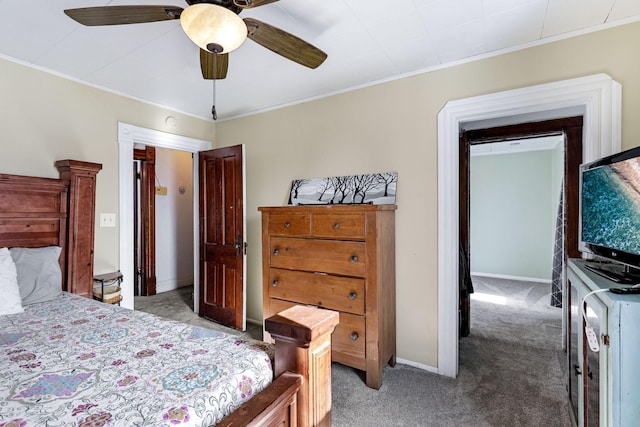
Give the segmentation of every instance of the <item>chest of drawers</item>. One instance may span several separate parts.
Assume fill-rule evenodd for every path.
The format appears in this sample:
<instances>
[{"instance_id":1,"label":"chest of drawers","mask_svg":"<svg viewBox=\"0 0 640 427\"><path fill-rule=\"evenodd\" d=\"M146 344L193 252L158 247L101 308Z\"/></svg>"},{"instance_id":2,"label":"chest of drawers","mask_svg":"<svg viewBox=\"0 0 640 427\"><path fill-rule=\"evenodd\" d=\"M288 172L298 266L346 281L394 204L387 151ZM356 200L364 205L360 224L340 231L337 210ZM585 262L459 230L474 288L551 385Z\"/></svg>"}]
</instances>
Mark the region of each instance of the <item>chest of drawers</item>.
<instances>
[{"instance_id":1,"label":"chest of drawers","mask_svg":"<svg viewBox=\"0 0 640 427\"><path fill-rule=\"evenodd\" d=\"M395 296L395 205L323 205L310 206L261 207L262 217L263 298L263 311L266 318L296 304L310 305L339 311L339 323L332 336L332 360L365 371L367 386L378 389L381 385L384 364L395 365L396 353ZM270 336L265 331L265 340L270 342Z\"/></svg>"}]
</instances>

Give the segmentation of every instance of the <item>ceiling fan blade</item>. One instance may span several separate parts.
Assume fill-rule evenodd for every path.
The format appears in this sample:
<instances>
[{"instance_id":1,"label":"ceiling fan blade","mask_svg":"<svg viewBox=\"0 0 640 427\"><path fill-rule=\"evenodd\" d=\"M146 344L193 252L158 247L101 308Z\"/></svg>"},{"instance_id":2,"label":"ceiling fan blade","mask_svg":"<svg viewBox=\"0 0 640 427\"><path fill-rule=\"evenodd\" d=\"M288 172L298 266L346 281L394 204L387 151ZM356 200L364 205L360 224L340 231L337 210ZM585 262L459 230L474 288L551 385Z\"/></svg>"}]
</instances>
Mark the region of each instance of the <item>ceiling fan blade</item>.
<instances>
[{"instance_id":1,"label":"ceiling fan blade","mask_svg":"<svg viewBox=\"0 0 640 427\"><path fill-rule=\"evenodd\" d=\"M289 33L258 20L251 18L244 18L244 22L247 24L248 32L248 38L272 51L284 57L307 67L314 69L321 65L327 57L327 54L314 46L299 38Z\"/></svg>"},{"instance_id":2,"label":"ceiling fan blade","mask_svg":"<svg viewBox=\"0 0 640 427\"><path fill-rule=\"evenodd\" d=\"M257 7L278 1L279 0L234 0L233 2L235 6L236 6L242 9L248 9Z\"/></svg>"},{"instance_id":3,"label":"ceiling fan blade","mask_svg":"<svg viewBox=\"0 0 640 427\"><path fill-rule=\"evenodd\" d=\"M178 19L183 9L176 6L171 6L153 5L149 6L143 5L129 5L125 6L114 6L92 7L63 10L65 14L81 24L88 26L98 26L142 23Z\"/></svg>"},{"instance_id":4,"label":"ceiling fan blade","mask_svg":"<svg viewBox=\"0 0 640 427\"><path fill-rule=\"evenodd\" d=\"M229 54L215 54L200 48L200 64L203 78L209 80L217 80L226 78L228 68Z\"/></svg>"}]
</instances>

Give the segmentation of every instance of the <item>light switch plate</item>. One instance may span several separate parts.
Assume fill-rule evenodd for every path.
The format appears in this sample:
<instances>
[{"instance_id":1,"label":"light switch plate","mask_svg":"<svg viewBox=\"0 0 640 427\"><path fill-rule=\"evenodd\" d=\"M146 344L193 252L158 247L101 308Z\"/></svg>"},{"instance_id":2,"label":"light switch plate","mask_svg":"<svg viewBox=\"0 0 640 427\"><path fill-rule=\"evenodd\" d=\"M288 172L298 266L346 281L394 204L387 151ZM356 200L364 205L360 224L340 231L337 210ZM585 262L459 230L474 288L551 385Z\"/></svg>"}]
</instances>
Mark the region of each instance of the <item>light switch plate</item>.
<instances>
[{"instance_id":1,"label":"light switch plate","mask_svg":"<svg viewBox=\"0 0 640 427\"><path fill-rule=\"evenodd\" d=\"M101 213L100 216L100 227L115 227L116 225L116 215L113 213Z\"/></svg>"}]
</instances>

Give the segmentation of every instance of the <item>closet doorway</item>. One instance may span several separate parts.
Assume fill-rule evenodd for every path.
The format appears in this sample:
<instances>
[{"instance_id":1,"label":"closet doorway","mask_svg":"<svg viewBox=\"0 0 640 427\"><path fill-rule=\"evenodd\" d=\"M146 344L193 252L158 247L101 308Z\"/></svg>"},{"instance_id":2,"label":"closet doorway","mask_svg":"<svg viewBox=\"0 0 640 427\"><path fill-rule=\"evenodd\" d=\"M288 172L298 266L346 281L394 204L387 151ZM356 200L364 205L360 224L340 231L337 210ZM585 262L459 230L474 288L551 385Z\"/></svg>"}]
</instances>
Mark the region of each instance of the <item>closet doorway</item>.
<instances>
[{"instance_id":1,"label":"closet doorway","mask_svg":"<svg viewBox=\"0 0 640 427\"><path fill-rule=\"evenodd\" d=\"M539 138L550 136L562 136L564 140L564 171L563 175L564 187L564 215L566 220L564 227L564 240L562 258L562 266L567 258L579 256L578 247L579 191L579 166L582 162L582 132L583 120L582 115L564 118L496 127L463 130L460 136L459 145L459 173L459 230L462 264L471 265L470 224L470 154L472 146L477 147L483 144ZM459 336L467 336L470 332L470 312L471 308L469 294L463 291L465 287L461 285L460 296L460 313ZM468 124L469 128L473 128L472 124Z\"/></svg>"},{"instance_id":2,"label":"closet doorway","mask_svg":"<svg viewBox=\"0 0 640 427\"><path fill-rule=\"evenodd\" d=\"M193 154L185 151L151 146L135 146L133 154L133 159L134 269L134 296L149 296L194 285L194 269L195 263L193 249L194 244L193 173Z\"/></svg>"}]
</instances>

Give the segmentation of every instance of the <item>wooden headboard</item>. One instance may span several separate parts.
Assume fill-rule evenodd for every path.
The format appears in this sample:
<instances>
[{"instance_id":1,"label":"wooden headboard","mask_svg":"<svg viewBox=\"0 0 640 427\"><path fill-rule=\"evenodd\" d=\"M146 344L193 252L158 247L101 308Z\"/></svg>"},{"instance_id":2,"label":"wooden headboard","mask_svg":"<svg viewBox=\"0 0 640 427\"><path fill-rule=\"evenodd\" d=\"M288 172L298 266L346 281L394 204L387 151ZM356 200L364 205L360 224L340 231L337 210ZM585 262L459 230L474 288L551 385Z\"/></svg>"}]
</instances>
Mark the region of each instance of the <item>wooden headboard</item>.
<instances>
[{"instance_id":1,"label":"wooden headboard","mask_svg":"<svg viewBox=\"0 0 640 427\"><path fill-rule=\"evenodd\" d=\"M96 176L103 165L72 160L63 160L55 163L60 173L60 179L0 174L0 247L26 247L61 246L62 250L60 258L63 290L90 297L92 293L94 230L95 207L95 188Z\"/></svg>"}]
</instances>

